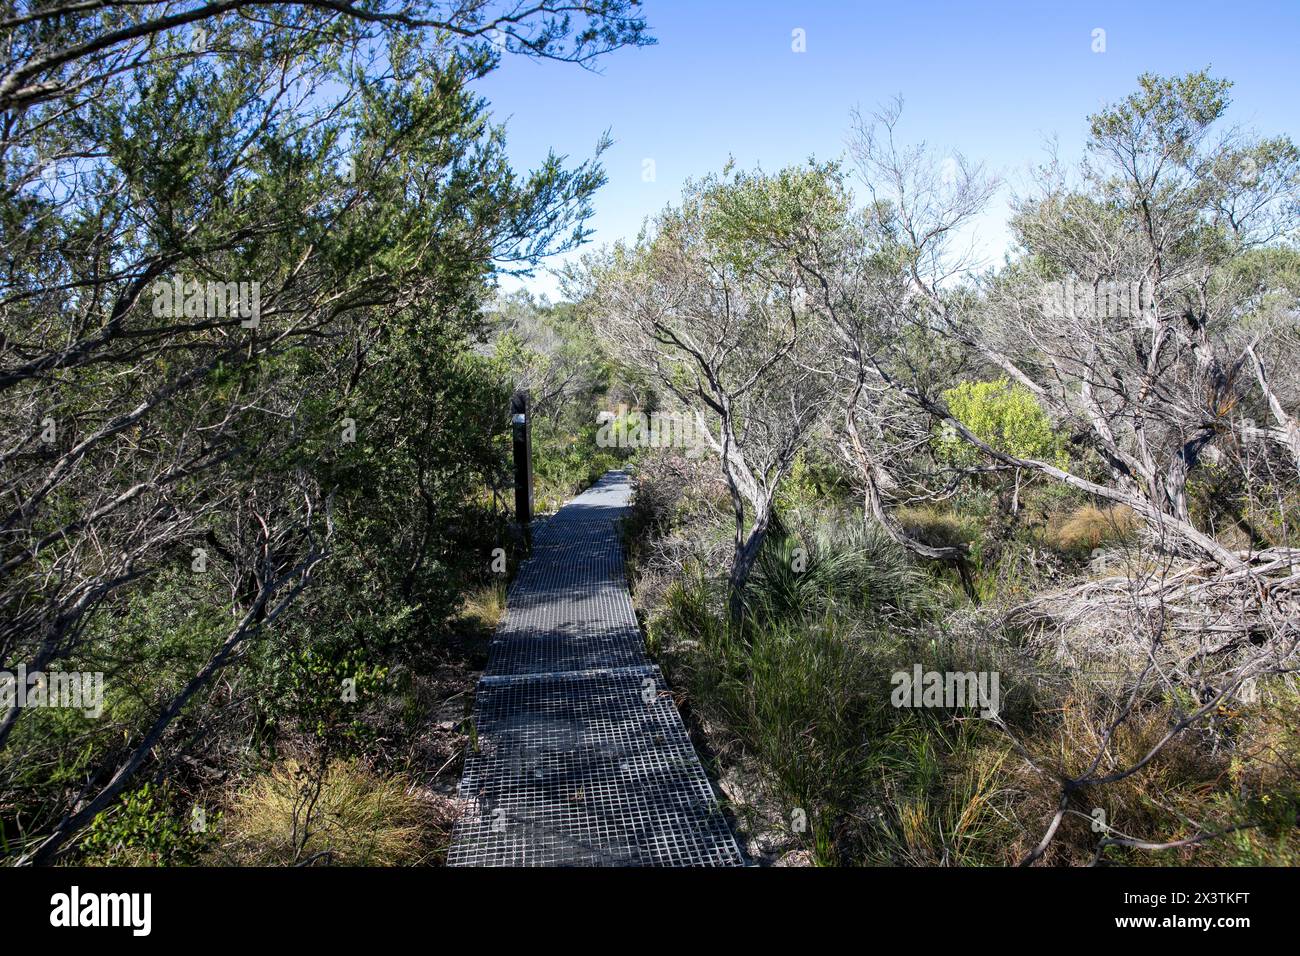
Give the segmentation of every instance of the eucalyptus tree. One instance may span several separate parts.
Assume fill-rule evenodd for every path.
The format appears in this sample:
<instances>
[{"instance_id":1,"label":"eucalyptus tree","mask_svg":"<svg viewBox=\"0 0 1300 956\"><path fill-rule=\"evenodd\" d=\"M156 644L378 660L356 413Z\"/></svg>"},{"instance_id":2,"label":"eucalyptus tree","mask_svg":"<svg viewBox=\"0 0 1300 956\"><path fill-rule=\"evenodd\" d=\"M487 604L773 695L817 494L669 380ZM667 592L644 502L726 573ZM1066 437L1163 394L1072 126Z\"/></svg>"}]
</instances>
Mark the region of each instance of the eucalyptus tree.
<instances>
[{"instance_id":1,"label":"eucalyptus tree","mask_svg":"<svg viewBox=\"0 0 1300 956\"><path fill-rule=\"evenodd\" d=\"M956 153L945 158L923 148L902 148L893 135L903 106L897 99L867 119L855 112L849 147L852 170L812 163L798 174L799 192L756 192L744 216L732 219L751 241L773 248L794 269L803 307L826 333L822 365L835 382L834 401L828 404L828 432L862 498L864 520L878 523L892 538L921 557L953 561L965 572L963 547L927 544L909 533L892 514L899 501L931 500L951 492L962 475L972 470L948 468L931 455L935 415L898 386L904 381L916 393L935 397L973 364L966 340L952 334L971 298L967 281L975 264L969 250L958 248L957 235L985 208L997 184L981 167Z\"/></svg>"},{"instance_id":2,"label":"eucalyptus tree","mask_svg":"<svg viewBox=\"0 0 1300 956\"><path fill-rule=\"evenodd\" d=\"M764 241L752 221L777 206L791 211L819 194L823 172L792 169L774 175L725 173L688 185L680 205L657 216L650 233L631 246L621 244L585 259L581 269L571 271L569 291L580 300L616 361L645 370L673 397L717 456L729 492L734 521L733 554L729 575L730 611L736 620L743 614L745 584L772 523L778 486L825 416L835 379L827 365L828 328L806 304L807 288L789 251Z\"/></svg>"},{"instance_id":3,"label":"eucalyptus tree","mask_svg":"<svg viewBox=\"0 0 1300 956\"><path fill-rule=\"evenodd\" d=\"M1013 225L1026 257L991 286L989 308L980 318L980 343L1104 464L1104 477L1084 489L1134 508L1170 547L1234 568L1243 560L1216 540L1212 529L1198 526L1189 504L1188 481L1206 459L1260 443L1289 458L1296 474L1297 411L1278 397L1296 395L1294 335L1298 297L1279 280L1276 267L1294 259L1300 223L1300 152L1286 137L1257 138L1217 128L1228 107L1229 82L1197 73L1177 78L1140 77L1138 92L1091 117L1087 157L1073 178L1057 163L1043 170L1037 194L1019 199ZM1084 488L1071 474L1054 477Z\"/></svg>"},{"instance_id":4,"label":"eucalyptus tree","mask_svg":"<svg viewBox=\"0 0 1300 956\"><path fill-rule=\"evenodd\" d=\"M1296 320L1300 286L1295 281L1300 153L1285 137L1261 139L1217 127L1228 106L1228 83L1198 73L1176 78L1140 77L1138 92L1091 117L1087 156L1073 176L1057 161L1042 170L1038 194L1017 200L1013 226L1021 248L979 293L943 296L916 279L925 238L950 234L946 221L967 205L947 200L920 151L896 148L888 121L855 140L867 181L887 186L889 235L903 237L898 283L910 291L911 326L949 339L984 369L1011 378L1034 397L1073 449L1068 459L1037 457L990 442L952 414L925 368L879 356L870 363L880 382L996 465L1019 469L1133 509L1149 532L1120 574L1054 588L1013 610L1011 619L1068 661L1105 659L1114 679L1094 675L1098 711L1089 717L1097 744L1082 766L1063 766L1053 754L1029 753L1005 726L1026 762L1061 785L1059 805L1025 863L1041 858L1085 791L1092 795L1147 769L1187 730L1204 727L1214 713L1258 678L1294 675L1300 656L1297 538L1287 520L1296 502ZM1254 534L1236 547L1215 513L1193 507L1189 485L1209 464L1214 482L1230 474L1249 500L1272 499L1282 527L1268 539ZM1173 701L1168 727L1135 760L1117 758L1112 742L1155 700ZM1220 834L1202 831L1182 842L1145 841L1108 830L1101 844L1161 849L1197 843ZM927 219L936 226L916 229L908 205ZM909 296L901 296L892 311L906 317ZM959 163L950 182L964 181Z\"/></svg>"},{"instance_id":5,"label":"eucalyptus tree","mask_svg":"<svg viewBox=\"0 0 1300 956\"><path fill-rule=\"evenodd\" d=\"M847 277L859 276L851 239L837 244L840 251L805 264L823 289L847 302L836 325L867 378L980 448L992 465L1044 475L1082 491L1132 507L1168 547L1240 567L1240 558L1191 520L1186 483L1207 450L1217 443L1235 452L1243 441L1290 456L1295 465L1296 413L1282 400L1297 393L1290 373L1295 339L1294 268L1300 152L1286 138L1252 139L1234 131L1212 140L1211 129L1227 108L1227 84L1197 73L1180 79L1140 78L1140 92L1092 117L1089 157L1082 165L1079 185L1070 186L1057 162L1043 171L1042 195L1019 200L1013 224L1025 254L991 277L985 290L952 283L973 274L970 253L954 247L957 235L988 203L994 183L959 156L943 161L922 147L903 147L893 137L898 117L897 104L864 122L859 118L849 143L867 198L859 242L885 276L869 287L875 295L852 295ZM956 346L943 361L974 362L1006 375L1034 395L1053 419L1105 466L1101 474L1015 456L986 445L946 410L936 387L944 382L924 356ZM910 357L901 346L920 338L934 347ZM872 329L888 349L853 345Z\"/></svg>"},{"instance_id":6,"label":"eucalyptus tree","mask_svg":"<svg viewBox=\"0 0 1300 956\"><path fill-rule=\"evenodd\" d=\"M367 592L435 620L448 606L446 564L461 561L447 536L480 471L497 468L492 389L448 387L483 380L468 349L494 276L582 242L592 194L604 179L595 159L568 169L556 156L522 178L507 165L503 134L470 86L509 53L582 63L618 47L649 42L633 2L255 3L222 1L7 5L0 17L0 380L0 667L35 672L69 667L107 672L111 704L100 726L74 726L12 705L0 712L8 846L45 861L117 797L143 767L162 776L230 698L212 699L217 676L280 633L315 631L293 622L304 588L334 576L324 620L345 629L365 617ZM133 633L132 617L164 624L165 634Z\"/></svg>"}]
</instances>

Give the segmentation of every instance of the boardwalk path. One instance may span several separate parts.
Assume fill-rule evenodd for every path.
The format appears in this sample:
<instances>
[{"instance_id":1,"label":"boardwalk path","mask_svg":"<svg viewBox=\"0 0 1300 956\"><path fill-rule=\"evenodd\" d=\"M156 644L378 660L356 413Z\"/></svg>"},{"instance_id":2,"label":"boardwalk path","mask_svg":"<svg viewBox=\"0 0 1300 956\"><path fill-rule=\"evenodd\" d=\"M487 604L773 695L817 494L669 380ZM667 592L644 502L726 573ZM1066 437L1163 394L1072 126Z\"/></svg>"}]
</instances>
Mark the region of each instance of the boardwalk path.
<instances>
[{"instance_id":1,"label":"boardwalk path","mask_svg":"<svg viewBox=\"0 0 1300 956\"><path fill-rule=\"evenodd\" d=\"M626 583L617 525L631 499L630 483L625 473L609 472L596 485L561 509L536 535L531 559L525 562L510 592L506 615L495 635L486 672L479 682L474 713L478 750L468 753L459 792L465 809L456 827L447 863L454 866L529 865L740 865L744 863L657 666L648 663Z\"/></svg>"}]
</instances>

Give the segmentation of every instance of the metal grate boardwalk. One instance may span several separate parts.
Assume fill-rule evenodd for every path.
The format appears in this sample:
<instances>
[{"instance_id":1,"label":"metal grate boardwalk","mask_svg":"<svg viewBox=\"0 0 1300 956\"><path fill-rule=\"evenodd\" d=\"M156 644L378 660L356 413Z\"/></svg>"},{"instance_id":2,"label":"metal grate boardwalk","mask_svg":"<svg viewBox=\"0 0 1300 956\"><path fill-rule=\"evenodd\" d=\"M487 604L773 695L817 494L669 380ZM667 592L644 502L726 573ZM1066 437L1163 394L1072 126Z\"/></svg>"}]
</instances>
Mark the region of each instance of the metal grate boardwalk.
<instances>
[{"instance_id":1,"label":"metal grate boardwalk","mask_svg":"<svg viewBox=\"0 0 1300 956\"><path fill-rule=\"evenodd\" d=\"M479 683L473 718L478 742L467 755L459 793L463 808L447 859L451 866L735 866L744 862L657 666L648 663L626 584L617 525L631 499L628 475L610 471L592 488L565 506L540 529L510 592L506 614L492 643L488 667Z\"/></svg>"}]
</instances>

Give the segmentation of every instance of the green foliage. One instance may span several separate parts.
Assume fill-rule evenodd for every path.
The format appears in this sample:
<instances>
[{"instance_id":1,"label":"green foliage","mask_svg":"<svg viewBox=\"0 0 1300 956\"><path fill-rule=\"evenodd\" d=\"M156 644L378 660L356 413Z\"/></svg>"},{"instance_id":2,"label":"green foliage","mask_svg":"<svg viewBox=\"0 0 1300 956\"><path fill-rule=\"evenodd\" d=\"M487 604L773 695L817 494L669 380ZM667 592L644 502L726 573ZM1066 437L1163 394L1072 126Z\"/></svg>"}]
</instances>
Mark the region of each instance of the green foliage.
<instances>
[{"instance_id":1,"label":"green foliage","mask_svg":"<svg viewBox=\"0 0 1300 956\"><path fill-rule=\"evenodd\" d=\"M103 710L93 717L80 708L31 708L15 726L3 765L12 791L0 808L0 828L17 846L27 834L40 833L58 808L48 800L49 788L79 787L105 754L120 756L123 739L142 732L156 719L159 703L209 658L230 625L221 610L217 576L170 570L158 576L155 588L137 590L114 613L91 620L80 653L62 664L67 671L102 671Z\"/></svg>"},{"instance_id":2,"label":"green foliage","mask_svg":"<svg viewBox=\"0 0 1300 956\"><path fill-rule=\"evenodd\" d=\"M1094 141L1104 143L1120 136L1131 136L1153 153L1165 156L1174 162L1184 162L1204 131L1224 114L1229 104L1230 81L1213 78L1204 70L1177 77L1164 77L1146 72L1137 78L1140 90L1089 118Z\"/></svg>"},{"instance_id":3,"label":"green foliage","mask_svg":"<svg viewBox=\"0 0 1300 956\"><path fill-rule=\"evenodd\" d=\"M1053 430L1050 421L1034 396L1028 389L1003 377L993 381L961 383L945 391L943 398L951 414L978 438L998 450L1016 457L1044 460L1062 467L1068 461L1062 437ZM955 433L941 431L935 440L938 453L953 463L972 464L981 454Z\"/></svg>"},{"instance_id":4,"label":"green foliage","mask_svg":"<svg viewBox=\"0 0 1300 956\"><path fill-rule=\"evenodd\" d=\"M117 806L98 815L88 828L79 845L81 864L96 866L184 866L197 864L216 839L216 827L222 819L218 813L210 816L180 815L175 808L175 797L169 787L146 784L126 794Z\"/></svg>"},{"instance_id":5,"label":"green foliage","mask_svg":"<svg viewBox=\"0 0 1300 956\"><path fill-rule=\"evenodd\" d=\"M344 746L355 746L367 739L370 728L364 719L365 707L387 688L388 667L366 661L366 648L361 646L330 648L319 644L308 648L275 648L257 677L259 686L264 687L263 708L266 729L273 730L286 721L291 721L290 726L314 737L315 748L328 748L333 752ZM404 620L397 627L410 626Z\"/></svg>"},{"instance_id":6,"label":"green foliage","mask_svg":"<svg viewBox=\"0 0 1300 956\"><path fill-rule=\"evenodd\" d=\"M855 836L867 863L878 865L943 866L982 866L1008 863L1002 850L1015 835L1015 824L1005 804L1006 765L1012 750L988 725L975 721L947 722L925 714L907 714L886 730L879 745L879 764L886 804Z\"/></svg>"},{"instance_id":7,"label":"green foliage","mask_svg":"<svg viewBox=\"0 0 1300 956\"><path fill-rule=\"evenodd\" d=\"M767 622L750 626L742 633L722 622L702 629L710 639L691 662L689 691L709 718L720 721L754 754L774 788L787 825L794 811L804 811L809 835L821 863L833 863L831 835L868 779L871 740L881 696L860 643L848 637L840 617L831 616L811 622ZM675 601L686 596L675 591Z\"/></svg>"},{"instance_id":8,"label":"green foliage","mask_svg":"<svg viewBox=\"0 0 1300 956\"><path fill-rule=\"evenodd\" d=\"M924 575L897 544L875 525L866 528L860 519L828 520L824 517L805 533L771 533L766 539L747 589L747 604L768 619L789 619L823 614L835 606L873 617L920 616L928 609Z\"/></svg>"},{"instance_id":9,"label":"green foliage","mask_svg":"<svg viewBox=\"0 0 1300 956\"><path fill-rule=\"evenodd\" d=\"M617 448L601 447L597 441L598 425L591 422L577 426L572 432L543 426L534 435L534 473L537 484L535 495L539 501L549 505L558 505L591 484L608 470L622 468L628 460L628 452Z\"/></svg>"},{"instance_id":10,"label":"green foliage","mask_svg":"<svg viewBox=\"0 0 1300 956\"><path fill-rule=\"evenodd\" d=\"M514 382L503 364L479 354L496 278L580 243L603 172L597 156L574 164L550 154L531 172L511 168L505 134L474 87L501 59L478 35L479 11L418 2L402 13L444 12L465 29L433 32L395 25L383 0L365 15L293 5L213 14L180 28L131 9L31 18L16 27L15 47L48 82L15 113L0 174L1 348L7 412L0 424L10 510L0 591L0 629L7 661L31 661L52 650L50 665L104 671L109 701L99 722L61 711L24 712L0 733L0 825L10 853L61 829L49 852L92 820L101 832L113 821L124 762L187 788L230 771L247 740L270 750L354 751L375 747L369 716L409 673L435 660L465 591L482 583L491 549L506 544L507 400ZM576 12L523 11L507 46L525 55L570 59L646 42L643 22L623 0ZM153 282L257 282L262 313L251 326L229 312L169 314L154 307ZM114 818L149 820L160 809L135 797ZM33 441L42 416L58 420L59 442ZM215 42L195 52L187 38L202 27ZM101 72L88 62L101 56L129 67ZM73 51L53 65L39 54L48 48ZM191 569L195 549L206 551L207 568ZM355 681L356 701L343 699L342 681ZM583 350L584 337L568 333L569 350Z\"/></svg>"},{"instance_id":11,"label":"green foliage","mask_svg":"<svg viewBox=\"0 0 1300 956\"><path fill-rule=\"evenodd\" d=\"M849 481L841 467L836 463L814 453L809 449L803 449L797 454L788 474L777 490L777 513L784 514L814 513L824 509L828 502L837 502L851 497Z\"/></svg>"},{"instance_id":12,"label":"green foliage","mask_svg":"<svg viewBox=\"0 0 1300 956\"><path fill-rule=\"evenodd\" d=\"M721 616L703 579L678 581L670 590L653 629L663 653L684 676L692 705L751 758L769 789L766 826L808 848L817 864L982 864L998 862L1010 827L999 791L1008 749L989 729L954 714L916 713L890 705L892 674L920 660L933 669L986 669L989 665L952 642L913 645L897 625L871 619L871 609L843 598L873 592L864 582L891 575L867 563L853 573L844 568L820 572L831 596L819 609L777 606L770 596L740 629ZM794 814L801 811L808 827L804 833L793 827ZM773 581L753 583L771 596ZM924 595L913 595L912 603L925 603Z\"/></svg>"},{"instance_id":13,"label":"green foliage","mask_svg":"<svg viewBox=\"0 0 1300 956\"><path fill-rule=\"evenodd\" d=\"M586 487L608 470L620 467L631 454L627 449L602 445L597 417L611 391L619 382L621 370L612 362L582 316L568 302L554 305L521 292L497 301L491 324L497 331L492 341L494 366L505 381L531 394L534 494L539 510L549 510Z\"/></svg>"},{"instance_id":14,"label":"green foliage","mask_svg":"<svg viewBox=\"0 0 1300 956\"><path fill-rule=\"evenodd\" d=\"M864 625L862 612L834 599L815 612L783 616L751 615L743 628L731 627L706 579L688 574L670 587L652 625L656 648L723 751L747 757L736 767L756 770L766 790L735 809L747 826L809 849L815 863L929 866L1013 865L1040 839L1060 797L1055 778L1027 769L998 727L956 711L899 709L889 705L891 674L920 664L928 671L999 671L1002 697L1000 716L1038 760L1078 770L1093 760L1095 707L1108 707L1104 699L1045 662L1023 657L983 620L970 629ZM1181 737L1144 771L1086 797L1086 806L1105 805L1117 830L1157 842L1194 836L1203 829L1229 831L1217 840L1163 853L1112 847L1104 857L1115 864L1295 865L1294 827L1300 800L1293 774L1299 738L1294 694L1281 696L1244 714L1226 709L1204 730L1218 745ZM1106 752L1116 767L1130 766L1167 733L1172 714L1195 701L1145 703L1119 727ZM1051 858L1056 863L1088 864L1097 850L1098 835L1070 816L1057 836ZM792 827L793 812L804 811L806 833Z\"/></svg>"},{"instance_id":15,"label":"green foliage","mask_svg":"<svg viewBox=\"0 0 1300 956\"><path fill-rule=\"evenodd\" d=\"M699 205L705 226L704 235L733 267L744 273L764 268L789 255L789 249L803 237L821 235L843 224L849 212L849 199L838 163L810 163L806 166L788 166L773 174L735 170L730 162L720 177L710 177L701 182L689 200Z\"/></svg>"}]
</instances>

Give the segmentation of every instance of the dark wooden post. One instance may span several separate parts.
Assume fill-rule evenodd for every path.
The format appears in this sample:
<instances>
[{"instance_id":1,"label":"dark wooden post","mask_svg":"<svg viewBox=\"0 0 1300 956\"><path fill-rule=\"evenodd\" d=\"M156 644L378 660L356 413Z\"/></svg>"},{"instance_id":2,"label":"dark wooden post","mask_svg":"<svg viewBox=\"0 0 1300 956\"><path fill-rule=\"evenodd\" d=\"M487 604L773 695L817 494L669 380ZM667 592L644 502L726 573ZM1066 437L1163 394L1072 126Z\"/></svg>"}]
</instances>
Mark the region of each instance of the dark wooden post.
<instances>
[{"instance_id":1,"label":"dark wooden post","mask_svg":"<svg viewBox=\"0 0 1300 956\"><path fill-rule=\"evenodd\" d=\"M518 391L512 397L510 406L512 426L516 516L527 541L533 512L533 479L531 459L531 425L529 407L529 397L527 391Z\"/></svg>"}]
</instances>

